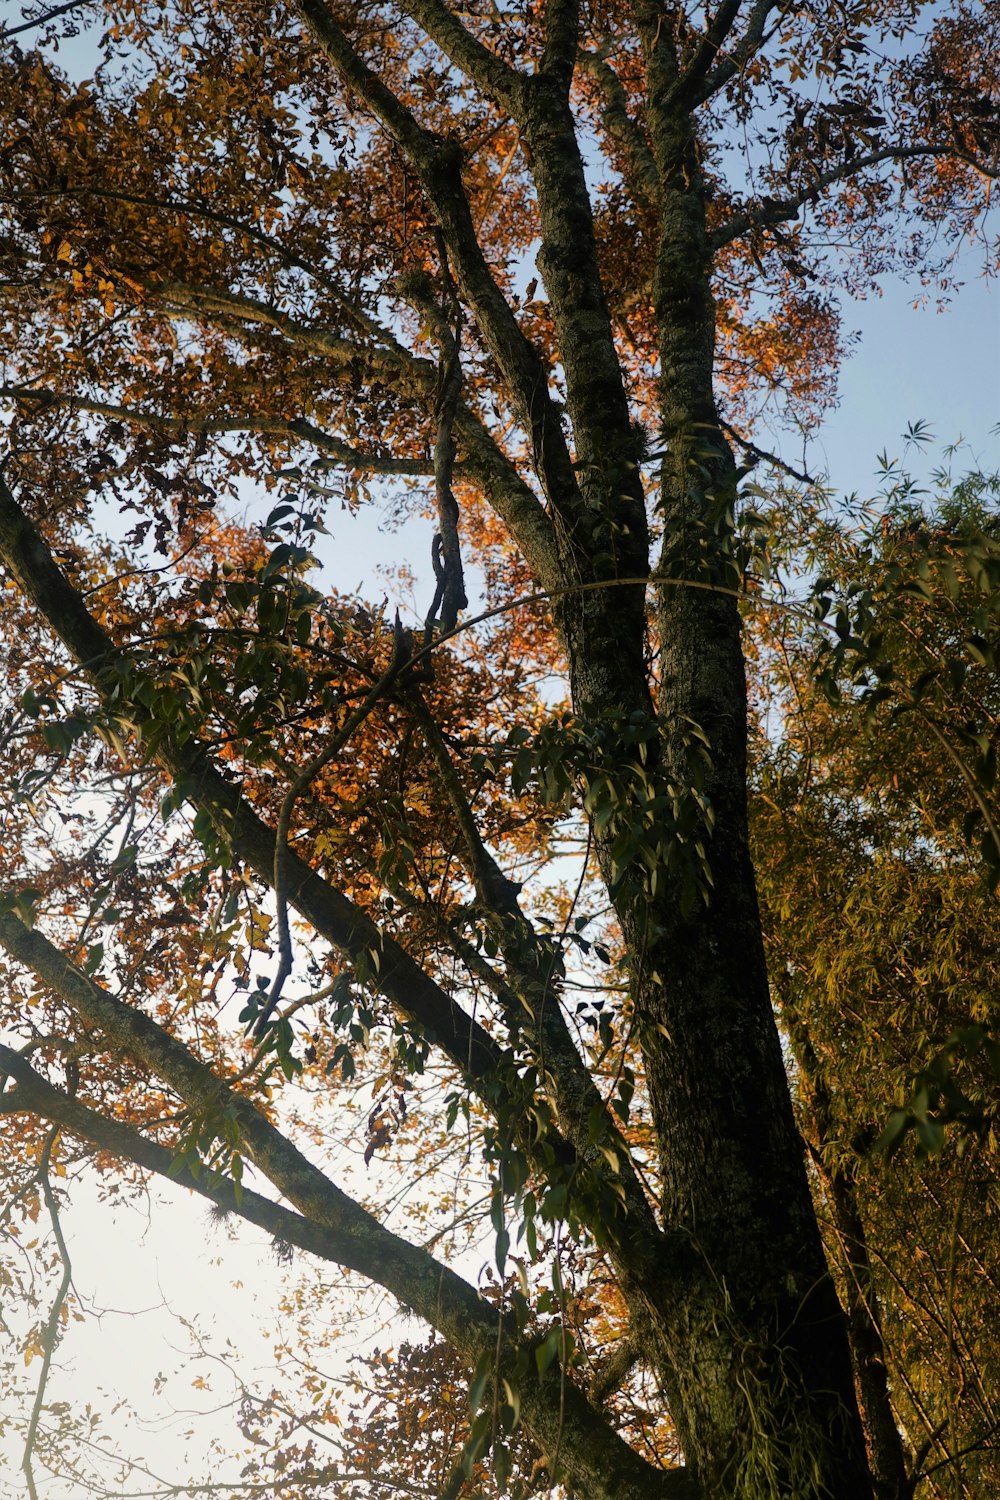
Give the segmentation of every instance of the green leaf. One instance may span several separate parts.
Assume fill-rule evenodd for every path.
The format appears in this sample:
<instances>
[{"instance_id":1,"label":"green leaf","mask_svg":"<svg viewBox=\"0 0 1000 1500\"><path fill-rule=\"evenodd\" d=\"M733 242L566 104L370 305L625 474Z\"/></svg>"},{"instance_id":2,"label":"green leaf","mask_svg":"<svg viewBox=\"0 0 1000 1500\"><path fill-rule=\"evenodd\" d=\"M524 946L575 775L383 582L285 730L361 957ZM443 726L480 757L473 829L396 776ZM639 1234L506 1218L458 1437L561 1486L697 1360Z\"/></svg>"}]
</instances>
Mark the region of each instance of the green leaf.
<instances>
[{"instance_id":1,"label":"green leaf","mask_svg":"<svg viewBox=\"0 0 1000 1500\"><path fill-rule=\"evenodd\" d=\"M495 1355L492 1350L483 1353L480 1357L475 1368L469 1390L469 1404L472 1412L478 1412L483 1404L487 1389L494 1372L495 1364Z\"/></svg>"},{"instance_id":2,"label":"green leaf","mask_svg":"<svg viewBox=\"0 0 1000 1500\"><path fill-rule=\"evenodd\" d=\"M885 1128L875 1144L873 1150L890 1158L897 1151L910 1127L915 1123L909 1111L902 1109L893 1111Z\"/></svg>"},{"instance_id":3,"label":"green leaf","mask_svg":"<svg viewBox=\"0 0 1000 1500\"><path fill-rule=\"evenodd\" d=\"M563 1331L558 1325L550 1329L543 1341L535 1350L535 1361L537 1370L540 1377L544 1376L546 1372L552 1364L559 1356L563 1343Z\"/></svg>"},{"instance_id":4,"label":"green leaf","mask_svg":"<svg viewBox=\"0 0 1000 1500\"><path fill-rule=\"evenodd\" d=\"M87 956L82 970L88 975L92 975L99 967L104 957L104 944L99 942L92 945L88 948Z\"/></svg>"},{"instance_id":5,"label":"green leaf","mask_svg":"<svg viewBox=\"0 0 1000 1500\"><path fill-rule=\"evenodd\" d=\"M109 874L114 875L120 875L132 867L136 860L139 850L137 845L127 845L121 849L109 868Z\"/></svg>"},{"instance_id":6,"label":"green leaf","mask_svg":"<svg viewBox=\"0 0 1000 1500\"><path fill-rule=\"evenodd\" d=\"M944 1143L945 1137L945 1129L943 1124L937 1120L923 1119L917 1119L915 1123L916 1132L921 1146L928 1155L934 1154L940 1151Z\"/></svg>"},{"instance_id":7,"label":"green leaf","mask_svg":"<svg viewBox=\"0 0 1000 1500\"><path fill-rule=\"evenodd\" d=\"M495 1261L502 1276L505 1272L506 1261L510 1246L510 1236L507 1228L503 1228L496 1234Z\"/></svg>"}]
</instances>

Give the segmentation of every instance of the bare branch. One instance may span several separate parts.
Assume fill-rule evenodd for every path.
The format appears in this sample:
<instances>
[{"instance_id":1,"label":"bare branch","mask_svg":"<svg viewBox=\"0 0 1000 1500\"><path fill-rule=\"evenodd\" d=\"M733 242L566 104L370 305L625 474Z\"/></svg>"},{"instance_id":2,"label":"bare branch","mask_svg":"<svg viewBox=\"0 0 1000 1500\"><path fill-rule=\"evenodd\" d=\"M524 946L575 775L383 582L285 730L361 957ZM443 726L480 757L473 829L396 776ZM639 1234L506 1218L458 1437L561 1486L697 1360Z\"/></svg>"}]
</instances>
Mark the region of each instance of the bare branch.
<instances>
[{"instance_id":1,"label":"bare branch","mask_svg":"<svg viewBox=\"0 0 1000 1500\"><path fill-rule=\"evenodd\" d=\"M421 477L434 473L431 459L403 459L369 453L355 448L303 418L287 419L257 415L222 417L176 416L81 396L54 392L43 388L0 386L0 398L15 401L42 411L58 408L101 416L147 428L185 435L224 435L228 433L245 432L290 437L309 444L342 466L358 473Z\"/></svg>"},{"instance_id":2,"label":"bare branch","mask_svg":"<svg viewBox=\"0 0 1000 1500\"><path fill-rule=\"evenodd\" d=\"M682 95L695 92L699 83L708 71L735 24L744 0L722 0L693 55L684 68L678 82L678 93ZM752 30L753 17L750 24Z\"/></svg>"},{"instance_id":3,"label":"bare branch","mask_svg":"<svg viewBox=\"0 0 1000 1500\"><path fill-rule=\"evenodd\" d=\"M761 448L745 437L727 422L720 420L720 426L746 453L752 455L754 463L762 461L783 472L795 480L812 487L818 482L805 471L798 470L777 455Z\"/></svg>"},{"instance_id":4,"label":"bare branch","mask_svg":"<svg viewBox=\"0 0 1000 1500\"><path fill-rule=\"evenodd\" d=\"M783 199L764 199L759 206L755 204L716 228L709 237L712 248L717 250L729 244L751 230L793 220L804 205L816 201L825 189L841 181L850 179L870 167L886 161L898 161L931 156L955 155L954 145L938 143L917 146L895 145L884 147L816 175L807 187Z\"/></svg>"},{"instance_id":5,"label":"bare branch","mask_svg":"<svg viewBox=\"0 0 1000 1500\"><path fill-rule=\"evenodd\" d=\"M63 15L77 10L89 9L94 0L65 0L65 3L53 7L43 12L38 16L17 26L0 28L0 40L8 39L23 33L43 27L53 20Z\"/></svg>"},{"instance_id":6,"label":"bare branch","mask_svg":"<svg viewBox=\"0 0 1000 1500\"><path fill-rule=\"evenodd\" d=\"M775 10L782 13L789 8L790 0L756 0L749 16L744 34L732 51L708 76L704 76L712 61L717 48L703 54L701 66L696 71L692 62L690 84L686 73L680 85L691 106L703 103L739 73L759 49L767 43L773 33L767 31L767 21ZM733 8L729 0L720 7L720 14ZM700 87L696 87L703 76L705 80ZM731 20L726 30L731 30Z\"/></svg>"}]
</instances>

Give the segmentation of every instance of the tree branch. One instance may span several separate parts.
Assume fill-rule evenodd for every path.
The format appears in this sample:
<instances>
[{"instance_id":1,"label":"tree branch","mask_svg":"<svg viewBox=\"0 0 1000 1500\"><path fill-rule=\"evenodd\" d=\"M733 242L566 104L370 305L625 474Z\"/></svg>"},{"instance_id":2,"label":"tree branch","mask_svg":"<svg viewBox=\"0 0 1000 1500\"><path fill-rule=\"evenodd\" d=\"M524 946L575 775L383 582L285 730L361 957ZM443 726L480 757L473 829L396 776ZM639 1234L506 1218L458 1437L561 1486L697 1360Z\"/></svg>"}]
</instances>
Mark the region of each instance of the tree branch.
<instances>
[{"instance_id":1,"label":"tree branch","mask_svg":"<svg viewBox=\"0 0 1000 1500\"><path fill-rule=\"evenodd\" d=\"M593 75L600 87L605 101L601 118L610 140L617 146L625 162L625 180L636 206L651 216L658 214L659 176L653 156L643 131L629 113L625 90L617 74L601 54L581 51L579 58L582 67Z\"/></svg>"},{"instance_id":2,"label":"tree branch","mask_svg":"<svg viewBox=\"0 0 1000 1500\"><path fill-rule=\"evenodd\" d=\"M417 1024L423 1035L460 1069L491 1111L517 1082L510 1055L355 903L334 888L289 848L286 855L288 899L319 935L356 961L367 961L374 982L398 1012ZM122 692L123 685L136 680L136 668L126 653L118 649L90 614L53 559L43 538L20 509L0 474L0 558L101 693ZM160 736L155 756L190 803L208 812L235 855L271 885L274 879L278 842L273 832L212 764L203 748L190 738L180 746L171 734ZM638 1184L631 1222L617 1223L609 1212L606 1228L620 1243L622 1255L639 1281L658 1288L669 1266L678 1272L687 1262L689 1247L684 1239L669 1239L656 1226ZM566 1112L579 1141L574 1147L553 1126L535 1143L569 1174L592 1153L585 1101ZM140 734L150 721L146 709L124 693L129 728ZM610 1191L611 1174L596 1161L590 1169L599 1196ZM554 1033L545 1044L555 1050Z\"/></svg>"},{"instance_id":3,"label":"tree branch","mask_svg":"<svg viewBox=\"0 0 1000 1500\"><path fill-rule=\"evenodd\" d=\"M928 1467L920 1469L909 1482L910 1492L914 1492L919 1484L925 1479L945 1468L971 1453L994 1450L988 1447L990 1438L1000 1430L1000 1420L989 1424L977 1439Z\"/></svg>"},{"instance_id":4,"label":"tree branch","mask_svg":"<svg viewBox=\"0 0 1000 1500\"><path fill-rule=\"evenodd\" d=\"M560 1131L574 1144L581 1164L586 1164L598 1188L612 1182L613 1190L604 1207L609 1220L604 1226L627 1298L635 1304L637 1317L647 1310L645 1296L637 1297L635 1276L638 1260L645 1259L651 1271L669 1243L656 1222L633 1164L631 1152L571 1037L554 985L555 955L541 946L536 930L521 910L518 900L519 885L508 879L486 846L442 734L422 698L415 691L409 696L459 825L479 903L496 935L509 976L510 992L505 998L511 1030L527 1032L534 1050L542 1083L555 1111ZM608 1150L616 1163L609 1172ZM661 1258L659 1272L661 1278L666 1267Z\"/></svg>"},{"instance_id":5,"label":"tree branch","mask_svg":"<svg viewBox=\"0 0 1000 1500\"><path fill-rule=\"evenodd\" d=\"M433 474L434 467L432 459L404 459L369 453L353 447L304 418L285 419L257 415L222 417L178 416L153 412L139 408L34 387L2 386L0 398L34 406L39 412L56 408L102 416L145 428L189 435L222 436L229 433L244 432L290 437L309 444L341 466L358 473L412 477L424 477Z\"/></svg>"},{"instance_id":6,"label":"tree branch","mask_svg":"<svg viewBox=\"0 0 1000 1500\"><path fill-rule=\"evenodd\" d=\"M632 1333L626 1334L593 1373L588 1384L588 1396L592 1403L599 1408L603 1407L611 1396L619 1390L641 1357L639 1341Z\"/></svg>"},{"instance_id":7,"label":"tree branch","mask_svg":"<svg viewBox=\"0 0 1000 1500\"><path fill-rule=\"evenodd\" d=\"M382 376L402 380L413 399L426 403L436 399L438 371L434 363L411 353L373 320L369 320L376 345L357 344L322 329L316 329L254 299L214 289L208 292L178 282L158 290L190 317L192 307L271 327L290 341L332 359L339 374L345 381L356 382L359 369L368 365ZM516 539L541 586L557 587L559 577L551 522L530 486L521 477L516 467L491 436L477 413L459 400L453 420L465 454L457 467L459 475L475 482Z\"/></svg>"},{"instance_id":8,"label":"tree branch","mask_svg":"<svg viewBox=\"0 0 1000 1500\"><path fill-rule=\"evenodd\" d=\"M413 399L426 403L436 398L437 368L433 362L414 355L370 319L378 345L361 345L302 323L251 298L213 291L206 293L181 283L160 289L190 316L191 306L271 327L292 342L331 358L344 381L356 381L359 368L369 366L383 376L402 380ZM516 539L539 583L549 588L559 585L552 525L533 490L524 482L513 463L491 436L476 411L458 401L454 421L464 452L458 467L458 474L475 482ZM433 464L421 472L433 473Z\"/></svg>"},{"instance_id":9,"label":"tree branch","mask_svg":"<svg viewBox=\"0 0 1000 1500\"><path fill-rule=\"evenodd\" d=\"M7 39L48 24L52 20L76 10L87 9L93 4L93 0L65 0L65 3L57 5L45 11L37 17L20 25L12 27L5 26L0 29L0 40Z\"/></svg>"},{"instance_id":10,"label":"tree branch","mask_svg":"<svg viewBox=\"0 0 1000 1500\"><path fill-rule=\"evenodd\" d=\"M361 908L324 880L304 861L290 851L288 861L290 900L319 934L356 961L378 955L378 986L399 1011L416 1022L432 1044L439 1046L458 1068L481 1084L503 1075L507 1061L498 1044L390 937L382 931ZM118 690L136 673L128 654L120 651L86 609L80 597L55 562L46 543L18 505L0 475L0 556L25 592L102 694ZM212 765L202 747L191 741L179 746L169 734L160 740L156 757L193 804L205 808L230 843L234 854L269 883L274 878L275 836L230 782ZM150 720L139 703L125 703L130 727L140 732Z\"/></svg>"},{"instance_id":11,"label":"tree branch","mask_svg":"<svg viewBox=\"0 0 1000 1500\"><path fill-rule=\"evenodd\" d=\"M762 461L785 473L796 481L813 487L817 481L805 471L798 470L777 455L761 448L745 437L727 422L720 419L720 427L746 453L752 455L754 463Z\"/></svg>"},{"instance_id":12,"label":"tree branch","mask_svg":"<svg viewBox=\"0 0 1000 1500\"><path fill-rule=\"evenodd\" d=\"M147 299L185 317L223 317L223 327L230 328L234 322L265 326L279 333L289 342L330 359L339 368L349 369L355 380L360 371L373 371L384 377L391 373L403 372L410 381L414 390L424 390L428 380L433 380L435 369L433 362L414 355L378 320L357 307L341 294L341 304L349 320L354 322L369 341L360 343L321 325L305 323L272 304L228 288L203 286L181 281L142 283Z\"/></svg>"},{"instance_id":13,"label":"tree branch","mask_svg":"<svg viewBox=\"0 0 1000 1500\"><path fill-rule=\"evenodd\" d=\"M669 88L675 84L679 70L674 30L676 11L661 0L629 0L629 7L635 23L646 64L647 74L647 101L653 113L662 108Z\"/></svg>"},{"instance_id":14,"label":"tree branch","mask_svg":"<svg viewBox=\"0 0 1000 1500\"><path fill-rule=\"evenodd\" d=\"M694 53L681 72L677 87L678 96L691 96L710 68L723 44L733 28L743 4L743 0L722 0ZM776 0L765 0L765 4L756 8L767 10Z\"/></svg>"},{"instance_id":15,"label":"tree branch","mask_svg":"<svg viewBox=\"0 0 1000 1500\"><path fill-rule=\"evenodd\" d=\"M525 431L530 434L537 472L553 506L565 517L580 505L575 471L557 409L549 393L549 370L521 329L486 260L478 240L462 180L461 149L455 141L443 141L422 128L410 112L360 58L322 0L295 0L294 8L322 53L326 56L343 82L356 92L410 159L446 242L461 295L471 309L484 342L500 368Z\"/></svg>"},{"instance_id":16,"label":"tree branch","mask_svg":"<svg viewBox=\"0 0 1000 1500\"><path fill-rule=\"evenodd\" d=\"M440 0L407 0L402 6L404 13L417 23L451 63L495 103L512 112L516 102L523 77L477 39Z\"/></svg>"},{"instance_id":17,"label":"tree branch","mask_svg":"<svg viewBox=\"0 0 1000 1500\"><path fill-rule=\"evenodd\" d=\"M397 459L354 448L305 419L270 418L264 415L241 418L204 418L163 414L35 387L0 386L0 398L34 404L40 411L56 406L183 434L223 435L228 432L253 432L291 437L307 443L329 456L335 466L343 466L359 473L427 478L434 473L433 459ZM512 462L489 435L477 414L466 407L459 407L455 424L466 454L456 465L458 476L476 484L513 535L543 588L557 587L558 574L551 523L533 490L525 483Z\"/></svg>"},{"instance_id":18,"label":"tree branch","mask_svg":"<svg viewBox=\"0 0 1000 1500\"><path fill-rule=\"evenodd\" d=\"M297 1246L376 1281L448 1339L469 1364L498 1349L498 1376L516 1363L517 1344L494 1311L470 1285L426 1251L396 1236L332 1183L246 1099L236 1094L151 1019L114 999L74 967L40 935L6 914L0 914L0 942L131 1055L136 1057L196 1107L225 1106L237 1120L250 1157L293 1206L294 1213L225 1178L176 1170L170 1150L149 1140L132 1127L103 1117L50 1085L17 1053L0 1043L0 1069L15 1079L15 1088L0 1094L0 1113L28 1112L59 1121L61 1126L162 1176L170 1176L217 1204ZM527 1428L544 1454L559 1450L569 1481L599 1500L694 1500L696 1491L684 1469L656 1470L628 1447L556 1365L539 1378L531 1357L517 1387Z\"/></svg>"},{"instance_id":19,"label":"tree branch","mask_svg":"<svg viewBox=\"0 0 1000 1500\"><path fill-rule=\"evenodd\" d=\"M25 927L16 916L0 912L0 946L57 993L88 1026L101 1030L113 1051L124 1053L160 1079L196 1115L224 1113L238 1125L241 1146L263 1175L327 1241L320 1254L379 1282L453 1342L468 1357L490 1347L496 1332L495 1317L473 1288L425 1251L391 1233L305 1157L248 1098L233 1091L226 1082L149 1016L117 999L77 968L37 930ZM31 1084L36 1098L53 1103L60 1098L18 1054L5 1047L0 1050L4 1070L17 1081L15 1103L24 1083ZM174 1152L147 1142L142 1164L169 1174ZM129 1128L108 1120L103 1134L117 1139L119 1149L131 1135ZM79 1106L61 1102L61 1117L83 1122ZM3 1094L5 1112L12 1107ZM83 1131L89 1139L93 1123ZM289 1222L282 1218L282 1236Z\"/></svg>"},{"instance_id":20,"label":"tree branch","mask_svg":"<svg viewBox=\"0 0 1000 1500\"><path fill-rule=\"evenodd\" d=\"M635 457L627 394L598 261L592 206L574 117L569 103L544 74L526 80L526 102L522 134L532 154L532 173L537 193L540 239L536 260L548 294L566 386L566 403L575 445L575 476L551 496L572 543L565 560L570 576L586 576L592 556L603 553L607 568L635 574L648 564L648 535L642 479ZM613 511L621 522L613 548L614 556L593 541L592 530L597 518ZM560 464L564 440L560 431Z\"/></svg>"},{"instance_id":21,"label":"tree branch","mask_svg":"<svg viewBox=\"0 0 1000 1500\"><path fill-rule=\"evenodd\" d=\"M901 144L884 147L816 175L808 187L783 199L765 199L759 208L755 204L713 230L709 236L711 247L717 250L729 244L751 229L766 227L796 218L801 207L816 200L825 189L840 181L847 180L870 167L888 160L898 161L923 157L956 154L953 146L938 143L919 146L905 146Z\"/></svg>"},{"instance_id":22,"label":"tree branch","mask_svg":"<svg viewBox=\"0 0 1000 1500\"><path fill-rule=\"evenodd\" d=\"M327 273L257 227L191 200L164 198L87 185L21 193L19 199L90 197L191 215L244 235L275 255L282 264L299 269L332 295L352 323L375 341L374 347L339 339L325 330L310 329L282 313L248 297L215 289L207 292L178 283L168 283L161 289L181 303L188 297L188 315L197 298L203 312L209 307L274 328L293 341L320 351L356 380L359 359L383 370L404 371L411 380L412 394L433 392L436 373L434 365L411 354L377 320L356 305ZM536 497L504 452L494 442L476 413L460 406L455 425L468 451L472 476L519 543L541 586L548 589L559 585L551 525ZM548 402L547 376L507 308L517 338L525 344L533 363L522 392L521 421L530 433L538 424L540 405L536 399L540 389ZM551 437L553 419L558 430L557 416L550 413L543 432ZM154 297L158 289L152 285L145 289ZM573 480L567 452L565 466ZM418 138L424 135L413 121ZM498 287L495 293L507 307Z\"/></svg>"},{"instance_id":23,"label":"tree branch","mask_svg":"<svg viewBox=\"0 0 1000 1500\"><path fill-rule=\"evenodd\" d=\"M580 9L579 0L546 0L544 23L545 40L540 72L554 81L564 94L568 94L577 56L580 28Z\"/></svg>"},{"instance_id":24,"label":"tree branch","mask_svg":"<svg viewBox=\"0 0 1000 1500\"><path fill-rule=\"evenodd\" d=\"M778 10L783 13L789 6L791 0L757 0L748 18L747 27L741 40L715 70L705 76L717 50L705 53L697 72L692 62L690 84L686 72L680 86L691 107L703 103L722 88L743 69L756 52L768 41L773 33L766 30L767 21L773 11ZM720 8L720 14L731 9L731 3L727 0ZM702 77L705 81L697 88ZM731 31L731 21L726 29Z\"/></svg>"},{"instance_id":25,"label":"tree branch","mask_svg":"<svg viewBox=\"0 0 1000 1500\"><path fill-rule=\"evenodd\" d=\"M85 198L129 204L133 206L159 209L165 212L188 215L236 232L274 254L285 267L299 270L329 293L363 331L372 332L373 322L345 294L336 281L319 267L256 226L192 200L168 198L101 187L89 183L42 189L25 189L10 200L18 202L56 198Z\"/></svg>"},{"instance_id":26,"label":"tree branch","mask_svg":"<svg viewBox=\"0 0 1000 1500\"><path fill-rule=\"evenodd\" d=\"M241 1096L150 1017L118 1000L73 965L36 929L28 929L13 915L0 912L0 944L20 964L32 971L89 1025L102 1031L114 1051L126 1054L164 1083L196 1114L225 1113L237 1126L242 1149L299 1214L300 1220L246 1190L237 1191L233 1184L207 1191L204 1173L186 1182L208 1196L306 1248L375 1280L449 1339L467 1360L473 1361L496 1345L497 1317L473 1288L424 1250L391 1233L307 1159L245 1096ZM172 1152L145 1140L129 1127L96 1116L46 1084L25 1059L8 1047L0 1047L0 1063L17 1084L14 1093L0 1096L4 1113L22 1105L55 1117L159 1173L169 1175L174 1166Z\"/></svg>"},{"instance_id":27,"label":"tree branch","mask_svg":"<svg viewBox=\"0 0 1000 1500\"><path fill-rule=\"evenodd\" d=\"M858 1186L852 1166L846 1161L830 1167L830 1152L837 1142L837 1124L831 1095L808 1030L788 1004L782 1008L802 1078L806 1105L812 1117L818 1147L814 1159L831 1206L834 1226L840 1242L846 1268L846 1310L860 1406L875 1475L885 1495L904 1496L906 1491L906 1466L904 1450L891 1401L880 1306L869 1256L867 1237L858 1202Z\"/></svg>"},{"instance_id":28,"label":"tree branch","mask_svg":"<svg viewBox=\"0 0 1000 1500\"><path fill-rule=\"evenodd\" d=\"M260 1036L279 1003L284 983L292 971L293 958L288 916L288 877L290 824L296 801L320 772L335 759L370 715L405 666L406 656L400 649L401 640L397 616L397 631L395 647L390 664L346 723L331 736L327 743L294 778L281 804L275 836L273 882L279 938L279 965L266 1003L254 1025L255 1035Z\"/></svg>"}]
</instances>

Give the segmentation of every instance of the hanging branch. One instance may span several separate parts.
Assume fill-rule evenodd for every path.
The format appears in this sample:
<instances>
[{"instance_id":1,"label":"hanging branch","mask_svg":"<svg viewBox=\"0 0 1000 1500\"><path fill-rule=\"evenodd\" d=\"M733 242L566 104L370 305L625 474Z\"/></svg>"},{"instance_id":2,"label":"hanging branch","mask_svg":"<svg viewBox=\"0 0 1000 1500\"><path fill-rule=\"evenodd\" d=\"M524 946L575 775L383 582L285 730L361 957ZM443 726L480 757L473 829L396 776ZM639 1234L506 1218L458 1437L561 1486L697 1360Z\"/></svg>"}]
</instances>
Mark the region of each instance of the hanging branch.
<instances>
[{"instance_id":1,"label":"hanging branch","mask_svg":"<svg viewBox=\"0 0 1000 1500\"><path fill-rule=\"evenodd\" d=\"M465 588L458 528L459 510L452 487L456 455L454 429L460 402L462 379L460 355L462 324L462 309L451 273L443 237L437 232L438 253L447 295L446 306L439 304L429 277L421 270L410 271L398 280L396 288L425 321L440 350L434 407L435 426L434 455L435 505L439 527L431 547L436 586L432 604L425 618L423 647L430 645L436 624L443 634L455 629L460 611L469 606Z\"/></svg>"},{"instance_id":2,"label":"hanging branch","mask_svg":"<svg viewBox=\"0 0 1000 1500\"><path fill-rule=\"evenodd\" d=\"M58 1288L40 1338L43 1354L43 1360L25 1442L21 1465L31 1500L39 1500L34 1476L32 1459L52 1358L57 1342L61 1316L72 1281L72 1266L49 1176L52 1151L61 1129L61 1125L54 1125L48 1134L42 1149L37 1176L51 1222L63 1270Z\"/></svg>"},{"instance_id":3,"label":"hanging branch","mask_svg":"<svg viewBox=\"0 0 1000 1500\"><path fill-rule=\"evenodd\" d=\"M451 630L457 624L459 612L469 606L465 588L458 529L459 509L452 488L452 482L456 453L453 428L461 390L460 342L462 321L460 306L456 306L454 329L449 328L445 319L441 318L442 355L435 406L436 428L434 454L435 496L439 529L432 546L432 557L436 581L434 602L425 622L425 642L430 639L438 609L442 631Z\"/></svg>"}]
</instances>

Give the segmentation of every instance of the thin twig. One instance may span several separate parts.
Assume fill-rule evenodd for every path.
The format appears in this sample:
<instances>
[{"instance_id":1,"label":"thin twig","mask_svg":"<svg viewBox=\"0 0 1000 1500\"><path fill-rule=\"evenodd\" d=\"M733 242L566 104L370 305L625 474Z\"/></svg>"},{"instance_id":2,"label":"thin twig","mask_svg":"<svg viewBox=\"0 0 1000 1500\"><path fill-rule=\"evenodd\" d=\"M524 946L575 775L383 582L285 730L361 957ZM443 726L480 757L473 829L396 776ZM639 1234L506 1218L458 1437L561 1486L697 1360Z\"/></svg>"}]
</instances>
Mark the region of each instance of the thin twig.
<instances>
[{"instance_id":1,"label":"thin twig","mask_svg":"<svg viewBox=\"0 0 1000 1500\"><path fill-rule=\"evenodd\" d=\"M927 726L956 767L969 789L970 793L977 805L993 841L996 851L1000 856L1000 829L991 812L989 805L980 790L975 775L969 768L964 759L947 738L934 719L920 704L915 694L901 684L901 694Z\"/></svg>"},{"instance_id":2,"label":"thin twig","mask_svg":"<svg viewBox=\"0 0 1000 1500\"><path fill-rule=\"evenodd\" d=\"M40 1184L51 1222L63 1269L62 1276L45 1325L40 1336L43 1353L43 1360L25 1442L21 1466L24 1473L31 1500L39 1500L34 1477L32 1458L53 1354L56 1346L62 1310L71 1285L72 1267L49 1175L52 1151L62 1128L55 1124L47 1135L41 1153L37 1179Z\"/></svg>"},{"instance_id":3,"label":"thin twig","mask_svg":"<svg viewBox=\"0 0 1000 1500\"><path fill-rule=\"evenodd\" d=\"M812 487L816 485L818 481L806 472L798 470L775 454L760 447L745 437L726 421L720 419L719 426L747 453L753 455L755 462L762 461L784 472L797 481Z\"/></svg>"},{"instance_id":4,"label":"thin twig","mask_svg":"<svg viewBox=\"0 0 1000 1500\"><path fill-rule=\"evenodd\" d=\"M94 0L66 0L66 3L54 6L40 15L17 26L0 28L0 39L6 40L23 33L43 26L62 15L76 10L89 8Z\"/></svg>"},{"instance_id":5,"label":"thin twig","mask_svg":"<svg viewBox=\"0 0 1000 1500\"><path fill-rule=\"evenodd\" d=\"M279 938L279 965L266 1004L253 1026L254 1035L260 1038L280 1000L283 986L291 971L293 958L288 913L288 844L291 820L297 799L315 778L340 752L369 716L409 660L408 634L402 630L397 616L392 658L388 667L344 726L332 735L325 746L306 765L291 784L282 803L276 828L273 879Z\"/></svg>"}]
</instances>

